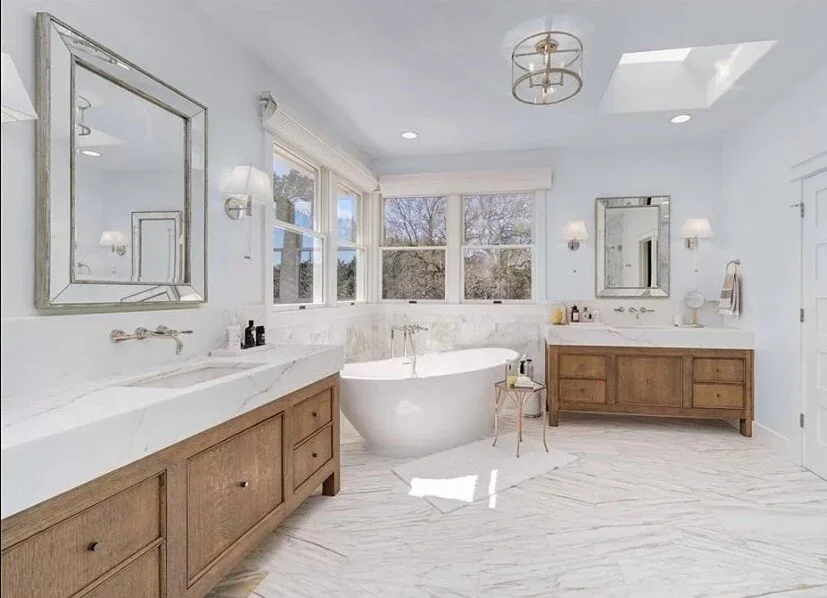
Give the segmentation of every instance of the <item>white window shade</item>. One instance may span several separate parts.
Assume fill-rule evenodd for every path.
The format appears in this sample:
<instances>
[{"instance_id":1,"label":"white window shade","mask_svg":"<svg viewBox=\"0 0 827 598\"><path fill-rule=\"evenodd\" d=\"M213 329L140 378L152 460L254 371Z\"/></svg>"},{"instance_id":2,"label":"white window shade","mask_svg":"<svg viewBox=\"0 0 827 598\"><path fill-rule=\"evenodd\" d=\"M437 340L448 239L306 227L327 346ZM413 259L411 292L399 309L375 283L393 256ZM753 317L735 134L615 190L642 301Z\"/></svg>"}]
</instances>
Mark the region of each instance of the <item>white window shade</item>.
<instances>
[{"instance_id":1,"label":"white window shade","mask_svg":"<svg viewBox=\"0 0 827 598\"><path fill-rule=\"evenodd\" d=\"M273 135L279 143L300 152L308 158L326 167L358 187L361 191L370 192L378 189L379 181L372 171L357 158L341 149L334 143L325 139L299 122L285 111L282 107L278 105L275 109L265 110L263 117L264 128Z\"/></svg>"},{"instance_id":2,"label":"white window shade","mask_svg":"<svg viewBox=\"0 0 827 598\"><path fill-rule=\"evenodd\" d=\"M536 168L532 169L502 170L437 173L424 173L382 176L380 182L382 195L390 197L441 195L476 193L503 193L537 191L550 189L553 181L552 171L548 168Z\"/></svg>"}]
</instances>

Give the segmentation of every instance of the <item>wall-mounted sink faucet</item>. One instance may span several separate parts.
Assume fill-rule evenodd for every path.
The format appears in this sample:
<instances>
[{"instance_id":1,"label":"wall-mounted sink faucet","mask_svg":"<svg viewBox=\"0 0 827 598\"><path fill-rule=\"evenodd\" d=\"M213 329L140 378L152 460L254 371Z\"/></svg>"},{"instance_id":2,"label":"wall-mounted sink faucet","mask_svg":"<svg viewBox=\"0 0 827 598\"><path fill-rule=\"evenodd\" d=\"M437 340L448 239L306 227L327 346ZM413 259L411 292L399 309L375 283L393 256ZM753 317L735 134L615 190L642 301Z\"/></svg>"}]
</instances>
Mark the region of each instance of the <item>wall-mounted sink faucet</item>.
<instances>
[{"instance_id":1,"label":"wall-mounted sink faucet","mask_svg":"<svg viewBox=\"0 0 827 598\"><path fill-rule=\"evenodd\" d=\"M644 306L639 308L631 307L629 309L629 313L634 313L637 321L641 314L652 313L656 310L652 309L649 309Z\"/></svg>"},{"instance_id":2,"label":"wall-mounted sink faucet","mask_svg":"<svg viewBox=\"0 0 827 598\"><path fill-rule=\"evenodd\" d=\"M110 332L110 340L115 343L131 340L144 340L152 338L166 338L171 340L175 343L176 355L180 355L183 348L183 340L180 335L188 334L192 334L193 330L178 330L172 329L164 325L159 325L154 331L143 327L137 327L132 335L120 329L115 329Z\"/></svg>"}]
</instances>

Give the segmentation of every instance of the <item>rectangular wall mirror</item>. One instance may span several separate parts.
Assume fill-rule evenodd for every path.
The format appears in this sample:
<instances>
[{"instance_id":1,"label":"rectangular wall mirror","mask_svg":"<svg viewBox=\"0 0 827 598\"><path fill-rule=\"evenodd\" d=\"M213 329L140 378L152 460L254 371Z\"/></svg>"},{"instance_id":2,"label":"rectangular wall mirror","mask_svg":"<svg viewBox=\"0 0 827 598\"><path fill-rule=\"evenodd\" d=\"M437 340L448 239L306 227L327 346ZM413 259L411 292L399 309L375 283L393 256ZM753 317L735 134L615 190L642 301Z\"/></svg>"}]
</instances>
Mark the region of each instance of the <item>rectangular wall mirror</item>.
<instances>
[{"instance_id":1,"label":"rectangular wall mirror","mask_svg":"<svg viewBox=\"0 0 827 598\"><path fill-rule=\"evenodd\" d=\"M37 14L37 158L38 178L36 307L43 309L94 308L125 310L194 304L206 301L206 188L207 112L206 107L84 35L44 13Z\"/></svg>"},{"instance_id":2,"label":"rectangular wall mirror","mask_svg":"<svg viewBox=\"0 0 827 598\"><path fill-rule=\"evenodd\" d=\"M595 293L597 297L668 297L670 292L670 196L665 196L597 198L596 203L596 266Z\"/></svg>"}]
</instances>

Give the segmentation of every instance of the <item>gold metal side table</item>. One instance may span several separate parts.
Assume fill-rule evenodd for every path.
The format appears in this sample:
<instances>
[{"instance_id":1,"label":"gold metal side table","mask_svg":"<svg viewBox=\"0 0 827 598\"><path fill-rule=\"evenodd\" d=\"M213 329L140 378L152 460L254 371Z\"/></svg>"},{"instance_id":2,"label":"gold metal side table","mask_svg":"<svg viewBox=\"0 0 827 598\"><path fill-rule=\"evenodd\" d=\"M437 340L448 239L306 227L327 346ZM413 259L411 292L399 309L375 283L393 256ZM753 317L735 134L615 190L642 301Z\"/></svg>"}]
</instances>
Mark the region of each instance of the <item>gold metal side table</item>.
<instances>
[{"instance_id":1,"label":"gold metal side table","mask_svg":"<svg viewBox=\"0 0 827 598\"><path fill-rule=\"evenodd\" d=\"M546 452L549 451L546 440L546 423L545 419L547 410L546 398L544 395L547 388L543 385L535 382L532 387L509 387L506 381L495 382L495 403L494 407L495 413L495 432L493 446L496 446L498 438L498 418L501 407L508 402L515 402L518 407L518 436L516 457L520 457L520 444L522 440L523 412L527 401L538 395L542 412L541 420L543 428L543 441Z\"/></svg>"}]
</instances>

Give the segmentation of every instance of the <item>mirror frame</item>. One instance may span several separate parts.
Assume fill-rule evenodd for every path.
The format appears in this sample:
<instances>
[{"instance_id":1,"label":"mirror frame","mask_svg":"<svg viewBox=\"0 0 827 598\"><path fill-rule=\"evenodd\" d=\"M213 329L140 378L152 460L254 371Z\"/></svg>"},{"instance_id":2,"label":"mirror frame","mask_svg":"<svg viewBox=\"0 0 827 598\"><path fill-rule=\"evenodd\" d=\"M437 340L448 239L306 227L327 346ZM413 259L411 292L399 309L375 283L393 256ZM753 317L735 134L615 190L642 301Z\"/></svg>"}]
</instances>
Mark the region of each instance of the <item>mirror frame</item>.
<instances>
[{"instance_id":1,"label":"mirror frame","mask_svg":"<svg viewBox=\"0 0 827 598\"><path fill-rule=\"evenodd\" d=\"M595 297L600 298L666 298L670 297L671 277L671 264L670 249L671 241L670 218L671 196L663 195L600 197L595 199ZM659 276L658 286L649 288L635 287L606 287L605 280L605 222L602 230L599 222L601 205L605 209L625 207L633 208L638 207L655 207L651 204L634 203L658 198L663 201L657 204L658 210L658 233L659 243L658 252L659 260L665 257L666 265L666 276ZM601 258L604 262L602 281L599 275Z\"/></svg>"},{"instance_id":2,"label":"mirror frame","mask_svg":"<svg viewBox=\"0 0 827 598\"><path fill-rule=\"evenodd\" d=\"M207 302L208 164L208 122L207 107L128 60L49 14L37 12L36 31L36 108L38 116L36 123L36 166L35 305L36 309L62 312L83 311L107 312L152 310L193 307ZM75 197L74 192L74 129L76 116L74 108L74 70L76 65L86 68L102 77L179 116L184 120L185 178L182 214L183 244L182 279L180 283L144 283L132 280L112 282L76 280L74 264ZM74 42L66 47L70 72L70 100L69 171L68 197L53 197L52 164L52 35L55 28L71 35ZM133 82L122 80L84 61L71 46L77 44L107 61L116 63L133 72L150 90L142 89ZM57 302L57 298L68 290L87 285L107 287L107 293L116 296L117 300ZM55 265L67 269L68 275L52 272L53 237L68 239L70 263ZM53 206L68 205L69 221L52 224ZM203 171L198 171L193 163L193 135L202 146ZM152 90L178 102L187 104L191 109L186 112L153 95ZM193 235L201 236L203 251L193 256ZM203 229L193 227L193 208L201 208L197 218L203 221ZM203 133L193 129L194 119L203 120ZM197 195L193 196L193 181L200 183ZM58 275L67 281L54 283Z\"/></svg>"}]
</instances>

